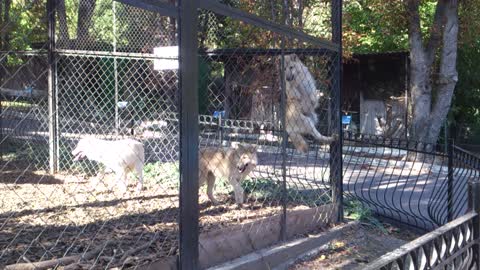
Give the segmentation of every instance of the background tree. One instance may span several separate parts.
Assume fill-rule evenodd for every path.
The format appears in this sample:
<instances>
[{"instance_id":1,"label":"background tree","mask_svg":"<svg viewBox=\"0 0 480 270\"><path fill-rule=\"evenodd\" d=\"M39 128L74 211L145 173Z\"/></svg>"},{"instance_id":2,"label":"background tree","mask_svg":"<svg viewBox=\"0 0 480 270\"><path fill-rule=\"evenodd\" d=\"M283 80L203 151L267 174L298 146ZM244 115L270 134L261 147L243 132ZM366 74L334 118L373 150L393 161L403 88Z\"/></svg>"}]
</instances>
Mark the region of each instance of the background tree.
<instances>
[{"instance_id":1,"label":"background tree","mask_svg":"<svg viewBox=\"0 0 480 270\"><path fill-rule=\"evenodd\" d=\"M458 1L441 0L437 2L434 20L430 28L429 38L425 39L421 32L420 7L420 0L406 0L406 5L409 28L410 66L410 83L412 103L412 126L411 133L415 139L430 142L436 142L439 136L442 127L449 111L455 87L458 80L458 76L456 67L457 57L458 19Z\"/></svg>"},{"instance_id":2,"label":"background tree","mask_svg":"<svg viewBox=\"0 0 480 270\"><path fill-rule=\"evenodd\" d=\"M77 30L77 48L81 49L85 49L92 41L89 31L92 29L92 19L94 12L95 8L96 0L80 0L78 9Z\"/></svg>"}]
</instances>

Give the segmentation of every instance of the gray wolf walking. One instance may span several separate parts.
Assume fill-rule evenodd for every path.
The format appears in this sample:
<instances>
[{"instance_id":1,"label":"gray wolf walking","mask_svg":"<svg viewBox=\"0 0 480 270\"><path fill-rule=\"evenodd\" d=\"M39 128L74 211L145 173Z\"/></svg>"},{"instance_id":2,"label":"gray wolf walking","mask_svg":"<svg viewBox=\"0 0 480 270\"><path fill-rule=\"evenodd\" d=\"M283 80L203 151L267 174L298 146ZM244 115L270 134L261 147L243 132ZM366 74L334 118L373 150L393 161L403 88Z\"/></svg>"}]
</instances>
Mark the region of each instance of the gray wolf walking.
<instances>
[{"instance_id":1,"label":"gray wolf walking","mask_svg":"<svg viewBox=\"0 0 480 270\"><path fill-rule=\"evenodd\" d=\"M255 146L239 144L236 148L222 148L214 147L204 148L199 150L199 184L200 186L207 183L207 195L213 204L218 204L218 201L214 198L213 193L216 178L226 178L232 186L234 190L236 204L240 206L244 203L244 191L240 184L257 165L257 150Z\"/></svg>"},{"instance_id":2,"label":"gray wolf walking","mask_svg":"<svg viewBox=\"0 0 480 270\"><path fill-rule=\"evenodd\" d=\"M312 135L318 141L322 143L330 143L334 141L337 136L324 136L315 128L318 121L318 117L315 111L319 104L319 96L317 93L316 82L308 69L295 54L291 54L284 57L286 86L286 131L296 149L305 153L308 151L308 145L303 135Z\"/></svg>"},{"instance_id":3,"label":"gray wolf walking","mask_svg":"<svg viewBox=\"0 0 480 270\"><path fill-rule=\"evenodd\" d=\"M72 152L75 161L76 161L86 158L103 164L108 169L112 170L116 175L116 184L123 195L126 191L128 185L127 180L127 174L132 171L136 171L138 177L137 192L141 191L143 187L144 146L141 142L131 139L125 139L113 141L104 140L93 138L83 138L78 143L76 147Z\"/></svg>"}]
</instances>

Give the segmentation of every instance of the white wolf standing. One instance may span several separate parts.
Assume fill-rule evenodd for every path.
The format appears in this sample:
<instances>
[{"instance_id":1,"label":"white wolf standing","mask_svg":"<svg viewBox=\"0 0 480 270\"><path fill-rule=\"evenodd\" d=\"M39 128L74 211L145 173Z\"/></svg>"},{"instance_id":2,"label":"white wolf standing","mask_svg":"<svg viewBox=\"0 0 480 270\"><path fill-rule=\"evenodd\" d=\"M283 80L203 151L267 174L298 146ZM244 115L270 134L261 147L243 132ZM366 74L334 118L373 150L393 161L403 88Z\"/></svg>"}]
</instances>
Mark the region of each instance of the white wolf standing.
<instances>
[{"instance_id":1,"label":"white wolf standing","mask_svg":"<svg viewBox=\"0 0 480 270\"><path fill-rule=\"evenodd\" d=\"M137 192L141 191L143 187L144 146L141 142L131 139L127 139L112 141L103 140L94 138L83 138L78 143L76 147L72 152L75 161L87 158L104 164L107 168L112 170L116 175L116 182L122 194L126 192L128 184L127 181L127 174L131 171L135 170L139 180L137 186Z\"/></svg>"},{"instance_id":2,"label":"white wolf standing","mask_svg":"<svg viewBox=\"0 0 480 270\"><path fill-rule=\"evenodd\" d=\"M297 150L306 153L308 150L308 145L303 136L308 134L313 136L318 141L324 143L330 143L335 140L335 136L324 136L315 127L318 121L318 117L315 111L319 104L319 97L317 93L315 80L307 68L295 54L291 54L284 57L286 86L286 130L293 144Z\"/></svg>"}]
</instances>

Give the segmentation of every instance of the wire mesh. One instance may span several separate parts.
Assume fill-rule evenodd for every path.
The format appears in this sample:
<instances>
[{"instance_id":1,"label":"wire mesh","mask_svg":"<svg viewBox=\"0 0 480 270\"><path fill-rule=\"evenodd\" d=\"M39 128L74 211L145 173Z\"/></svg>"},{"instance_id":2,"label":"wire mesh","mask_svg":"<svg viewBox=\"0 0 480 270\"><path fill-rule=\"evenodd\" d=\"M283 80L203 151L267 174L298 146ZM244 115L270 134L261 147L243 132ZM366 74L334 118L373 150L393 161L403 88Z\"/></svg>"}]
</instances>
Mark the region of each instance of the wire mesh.
<instances>
[{"instance_id":1,"label":"wire mesh","mask_svg":"<svg viewBox=\"0 0 480 270\"><path fill-rule=\"evenodd\" d=\"M207 222L216 218L205 215L225 211L225 205L242 205L236 209L229 207L229 215L240 221L234 226L225 228L225 234L234 234L241 230L251 239L261 238L262 228L270 228L270 234L286 239L298 234L317 229L332 220L332 209L323 207L332 204L332 190L330 181L329 144L339 137L331 127L337 116L331 107L333 102L339 102L332 86L334 60L338 53L297 38L293 38L285 34L223 16L211 11L201 10L199 42L201 47L199 93L200 135L200 183L207 187L200 190L201 213L200 226L205 227ZM301 230L292 225L292 217L299 212L304 213ZM213 197L209 195L210 182L217 182ZM204 210L203 204L221 201ZM231 34L232 30L242 34L240 39ZM259 247L273 243L254 243Z\"/></svg>"},{"instance_id":2,"label":"wire mesh","mask_svg":"<svg viewBox=\"0 0 480 270\"><path fill-rule=\"evenodd\" d=\"M110 0L56 1L55 22L49 24L46 1L27 1L15 3L15 12L32 16L32 29L12 32L2 24L0 64L1 114L1 187L2 193L0 219L0 265L32 266L40 263L46 267L87 268L135 268L179 255L179 188L180 102L179 87L177 19ZM339 101L333 86L334 60L339 54L307 39L280 32L203 9L199 13L199 79L198 83L200 140L199 179L207 184L200 189L200 235L223 229L257 233L258 226L275 224L279 234L288 237L315 229L329 219L331 208L317 209L332 203L331 172L329 144L335 139L333 104ZM269 21L284 24L282 0L273 4L267 18L257 2L251 7L244 1L226 4L252 14L254 10ZM322 21L321 31L308 15L302 23L300 14L295 14L290 27L327 38L330 21ZM299 230L288 230L289 214L308 209L309 225ZM55 30L54 62L48 62L48 30ZM50 174L52 157L58 171ZM19 21L12 20L11 24L18 28ZM40 13L41 21L34 19ZM330 12L327 4L325 14Z\"/></svg>"}]
</instances>

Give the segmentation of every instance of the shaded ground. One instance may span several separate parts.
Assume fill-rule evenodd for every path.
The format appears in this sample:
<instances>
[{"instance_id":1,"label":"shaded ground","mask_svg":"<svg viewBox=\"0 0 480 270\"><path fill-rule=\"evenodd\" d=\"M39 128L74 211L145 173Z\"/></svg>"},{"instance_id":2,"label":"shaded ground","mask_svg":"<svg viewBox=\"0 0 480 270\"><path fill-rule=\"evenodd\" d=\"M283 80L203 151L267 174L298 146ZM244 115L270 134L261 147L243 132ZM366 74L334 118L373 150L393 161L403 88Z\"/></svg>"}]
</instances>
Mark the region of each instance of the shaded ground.
<instances>
[{"instance_id":1,"label":"shaded ground","mask_svg":"<svg viewBox=\"0 0 480 270\"><path fill-rule=\"evenodd\" d=\"M354 226L346 231L342 236L332 241L322 248L320 252L312 257L306 258L302 258L289 268L289 270L298 270L323 269L328 270L339 269L348 270L361 268L362 265L365 265L386 253L389 252L414 239L417 235L408 231L389 226L386 227L386 231L380 230L376 227L363 224L358 226Z\"/></svg>"},{"instance_id":2,"label":"shaded ground","mask_svg":"<svg viewBox=\"0 0 480 270\"><path fill-rule=\"evenodd\" d=\"M84 262L82 269L94 265L124 266L143 264L158 258L174 255L178 252L178 191L175 186L161 185L154 182L146 182L144 191L140 194L134 193L134 182L130 187L130 191L123 197L109 190L107 183L112 181L113 175L107 175L103 180L97 182L98 178L84 179L82 177L61 175L49 176L38 171L30 172L3 171L0 177L0 193L2 197L0 201L0 263L7 265L17 263L34 262L87 253L96 249L103 247L94 260ZM278 203L259 200L249 200L242 209L237 209L231 197L226 194L217 194L217 198L223 203L213 207L201 190L200 205L200 225L203 232L240 224L279 213Z\"/></svg>"}]
</instances>

